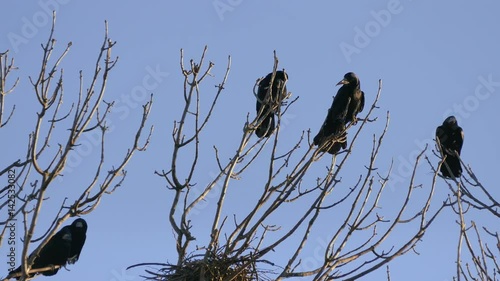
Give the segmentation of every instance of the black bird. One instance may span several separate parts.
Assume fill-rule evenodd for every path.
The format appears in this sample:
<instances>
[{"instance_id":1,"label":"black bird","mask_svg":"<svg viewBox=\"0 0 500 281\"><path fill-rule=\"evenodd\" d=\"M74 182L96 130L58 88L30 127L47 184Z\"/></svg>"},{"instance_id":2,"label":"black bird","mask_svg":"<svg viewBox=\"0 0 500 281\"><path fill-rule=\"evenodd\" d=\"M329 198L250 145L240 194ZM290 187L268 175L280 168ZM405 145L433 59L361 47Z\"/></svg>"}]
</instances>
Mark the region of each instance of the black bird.
<instances>
[{"instance_id":1,"label":"black bird","mask_svg":"<svg viewBox=\"0 0 500 281\"><path fill-rule=\"evenodd\" d=\"M286 82L288 79L288 75L283 71L276 71L276 73L270 90L272 75L274 73L269 73L264 79L259 82L257 96L256 108L259 124L254 131L259 138L271 136L275 128L275 123L274 116L277 112L277 108L281 105L283 98L287 95Z\"/></svg>"},{"instance_id":2,"label":"black bird","mask_svg":"<svg viewBox=\"0 0 500 281\"><path fill-rule=\"evenodd\" d=\"M343 85L338 91L329 110L326 118L318 134L314 137L313 141L314 145L322 146L324 142L331 138L336 136L338 140L329 145L326 149L330 154L336 154L341 148L345 149L347 145L347 137L345 132L347 123L351 123L355 124L357 121L357 114L363 110L365 101L364 92L360 90L360 83L359 79L355 73L350 72L345 74L343 79L336 85Z\"/></svg>"},{"instance_id":3,"label":"black bird","mask_svg":"<svg viewBox=\"0 0 500 281\"><path fill-rule=\"evenodd\" d=\"M41 250L35 259L31 269L38 269L57 265L64 266L68 263L73 265L79 258L81 251L86 239L87 224L85 220L81 218L77 218L71 225L64 227L53 236ZM59 269L55 269L42 272L43 275L48 276L55 275ZM10 272L9 276L16 274L21 272L21 267L18 268Z\"/></svg>"},{"instance_id":4,"label":"black bird","mask_svg":"<svg viewBox=\"0 0 500 281\"><path fill-rule=\"evenodd\" d=\"M437 127L436 132L436 137L440 143L440 149L443 156L446 156L445 162L441 166L440 171L444 177L460 177L462 173L462 169L459 158L455 155L455 151L460 155L463 143L464 138L464 134L462 128L458 124L456 119L454 116L450 116L445 119L442 125ZM452 176L446 166L446 163L451 170Z\"/></svg>"}]
</instances>

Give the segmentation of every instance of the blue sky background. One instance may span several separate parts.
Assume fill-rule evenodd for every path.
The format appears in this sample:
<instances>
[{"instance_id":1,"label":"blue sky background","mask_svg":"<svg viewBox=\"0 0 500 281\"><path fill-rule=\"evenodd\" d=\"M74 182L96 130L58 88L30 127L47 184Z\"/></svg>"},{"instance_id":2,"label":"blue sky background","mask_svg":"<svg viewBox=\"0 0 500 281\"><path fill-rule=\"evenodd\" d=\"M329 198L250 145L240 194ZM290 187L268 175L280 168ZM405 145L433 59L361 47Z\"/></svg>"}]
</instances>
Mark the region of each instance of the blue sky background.
<instances>
[{"instance_id":1,"label":"blue sky background","mask_svg":"<svg viewBox=\"0 0 500 281\"><path fill-rule=\"evenodd\" d=\"M357 72L369 105L375 97L379 79L384 80L380 108L376 115L382 120L368 126L358 141L348 169L344 175L348 187L364 169L366 154L371 149L372 134L381 132L386 111L390 111L390 125L378 163L381 172L387 172L392 158L394 162L393 176L382 205L389 211L404 194L409 175L407 167L426 143L432 144L435 128L449 115L455 115L466 134L462 156L489 190L499 198L500 194L495 180L500 156L497 109L500 101L500 64L499 3L493 0L476 2L390 0L386 1L316 1L312 4L301 1L133 1L127 2L50 0L20 4L16 1L4 1L0 42L0 52L9 49L19 69L10 78L20 76L20 83L14 94L7 97L7 105L16 104L16 112L9 126L0 130L2 149L1 168L23 155L28 134L34 126L36 101L27 76L38 73L41 57L40 43L45 43L50 30L50 10L57 10L56 38L58 47L54 54L60 54L69 40L74 43L62 65L65 74L66 108L76 99L79 69L89 80L103 36L104 19L109 22L109 36L117 42L112 54L121 58L111 73L105 101L117 100L116 109L110 117L113 129L107 136L110 165L119 161L130 143L140 120L141 106L149 96L140 94L148 75L155 78L146 93L154 92L154 103L149 122L155 129L149 149L135 155L128 167L129 174L123 185L112 196L105 196L97 209L85 217L89 225L87 242L77 264L51 278L51 280L140 280L141 270L123 271L134 263L176 261L175 244L167 215L173 193L165 188L166 183L152 173L156 170L168 169L172 149L171 134L174 119L180 116L182 101L182 78L179 68L179 50L183 48L186 59L198 59L205 45L209 47L207 59L215 63L214 77L207 80L202 91L211 96L224 74L228 54L232 57L231 73L212 122L203 136L206 149L197 182L206 183L217 169L210 147L217 144L226 160L236 148L247 113L254 114L255 102L252 91L255 80L272 71L274 49L289 75L288 88L299 100L289 111L282 139L296 140L304 129L317 133L338 88L334 85L349 71ZM421 255L409 254L391 263L392 280L450 280L453 275L458 232L454 214L447 209L417 247ZM64 178L53 186L38 226L40 233L45 230L63 198L74 194L90 180L99 150L89 139L82 139L86 143L69 162ZM251 181L259 176L249 174L245 180L234 182L237 187L228 206L229 213L238 208L260 183ZM196 245L204 246L209 209L191 219L199 233ZM428 188L432 174L427 164L422 164L417 182ZM498 221L488 215L480 214L473 218L499 231ZM446 198L447 188L440 179L435 199L437 204ZM313 240L309 262L314 265L314 249L322 246L319 233ZM313 169L313 175L319 174L331 159L325 156ZM382 269L364 280L383 280L386 270ZM283 213L275 222L286 224L289 214ZM276 249L276 259L282 258L283 249ZM0 250L3 258L6 251L4 244ZM428 152L435 165L438 160Z\"/></svg>"}]
</instances>

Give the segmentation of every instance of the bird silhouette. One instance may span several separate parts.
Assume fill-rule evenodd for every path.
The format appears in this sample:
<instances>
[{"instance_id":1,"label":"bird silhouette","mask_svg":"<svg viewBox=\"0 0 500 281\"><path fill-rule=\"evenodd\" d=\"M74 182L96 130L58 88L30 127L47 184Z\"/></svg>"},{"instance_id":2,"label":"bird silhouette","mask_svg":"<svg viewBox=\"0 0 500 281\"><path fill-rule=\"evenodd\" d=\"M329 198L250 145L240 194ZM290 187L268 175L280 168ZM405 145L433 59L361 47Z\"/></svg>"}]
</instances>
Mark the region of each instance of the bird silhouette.
<instances>
[{"instance_id":1,"label":"bird silhouette","mask_svg":"<svg viewBox=\"0 0 500 281\"><path fill-rule=\"evenodd\" d=\"M443 176L449 178L453 175L453 177L460 177L462 173L462 169L459 158L456 156L455 151L460 155L463 143L464 137L464 133L462 129L458 124L456 118L453 116L449 116L444 120L443 124L437 127L436 132L436 137L439 141L440 145L440 149L443 156L446 156L444 163L441 166L440 170ZM451 171L451 175L447 167L448 166Z\"/></svg>"},{"instance_id":2,"label":"bird silhouette","mask_svg":"<svg viewBox=\"0 0 500 281\"><path fill-rule=\"evenodd\" d=\"M318 133L313 140L314 145L322 146L322 150L326 151L331 154L335 154L347 147L347 141L346 126L348 123L357 124L357 114L363 110L365 101L364 92L360 90L360 81L356 74L352 72L349 72L345 74L343 79L336 85L343 85L338 91L329 110L326 118Z\"/></svg>"},{"instance_id":3,"label":"bird silhouette","mask_svg":"<svg viewBox=\"0 0 500 281\"><path fill-rule=\"evenodd\" d=\"M44 247L40 250L39 255L35 258L31 269L38 269L53 266L64 266L68 263L73 264L78 260L86 239L87 224L85 220L81 218L77 218L71 225L64 227L51 237ZM40 272L46 276L50 276L55 275L58 271L58 267L51 270ZM21 267L18 268L10 272L8 276L17 275L21 272ZM35 274L29 274L30 278ZM15 277L18 279L19 276Z\"/></svg>"},{"instance_id":4,"label":"bird silhouette","mask_svg":"<svg viewBox=\"0 0 500 281\"><path fill-rule=\"evenodd\" d=\"M275 128L275 114L277 113L278 109L287 93L286 86L286 82L288 79L288 75L283 71L277 71L273 80L273 73L269 73L264 79L259 82L257 96L256 108L258 119L258 124L255 129L255 133L259 138L271 136Z\"/></svg>"}]
</instances>

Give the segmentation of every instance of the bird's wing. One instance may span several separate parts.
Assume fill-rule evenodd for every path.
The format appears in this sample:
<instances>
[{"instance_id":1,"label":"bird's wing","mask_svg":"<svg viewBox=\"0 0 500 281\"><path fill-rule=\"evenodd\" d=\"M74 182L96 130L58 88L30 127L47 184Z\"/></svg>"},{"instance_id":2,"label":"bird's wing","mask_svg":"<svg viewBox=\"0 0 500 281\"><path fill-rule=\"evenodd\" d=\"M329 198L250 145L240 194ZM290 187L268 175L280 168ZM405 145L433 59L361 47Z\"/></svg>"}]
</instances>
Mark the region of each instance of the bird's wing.
<instances>
[{"instance_id":1,"label":"bird's wing","mask_svg":"<svg viewBox=\"0 0 500 281\"><path fill-rule=\"evenodd\" d=\"M74 264L79 258L81 252L86 240L86 236L85 234L82 236L73 235L73 240L71 246L71 254L68 260L69 265L70 264Z\"/></svg>"},{"instance_id":2,"label":"bird's wing","mask_svg":"<svg viewBox=\"0 0 500 281\"><path fill-rule=\"evenodd\" d=\"M443 147L444 137L443 139L444 133L445 133L443 128L441 127L443 126L438 126L436 129L436 140L440 141L439 142L440 147L439 148L443 153L444 155Z\"/></svg>"},{"instance_id":3,"label":"bird's wing","mask_svg":"<svg viewBox=\"0 0 500 281\"><path fill-rule=\"evenodd\" d=\"M358 112L362 112L362 111L364 108L365 102L365 98L364 93L365 92L361 91L361 96L359 110Z\"/></svg>"},{"instance_id":4,"label":"bird's wing","mask_svg":"<svg viewBox=\"0 0 500 281\"><path fill-rule=\"evenodd\" d=\"M256 106L257 113L259 112L262 106L262 105L265 101L266 94L269 87L268 86L264 86L261 81L258 87L257 93L257 97Z\"/></svg>"},{"instance_id":5,"label":"bird's wing","mask_svg":"<svg viewBox=\"0 0 500 281\"><path fill-rule=\"evenodd\" d=\"M58 231L53 237L51 237L47 244L43 247L35 261L32 268L42 268L51 265L64 265L66 261L70 254L70 247L72 239L70 227L69 226L65 226ZM56 270L44 273L44 274L54 274L58 271Z\"/></svg>"},{"instance_id":6,"label":"bird's wing","mask_svg":"<svg viewBox=\"0 0 500 281\"><path fill-rule=\"evenodd\" d=\"M342 120L345 120L348 112L349 112L349 107L352 100L352 99L353 98L349 97L348 96L345 109L342 111L340 116ZM354 100L353 103L354 105Z\"/></svg>"},{"instance_id":7,"label":"bird's wing","mask_svg":"<svg viewBox=\"0 0 500 281\"><path fill-rule=\"evenodd\" d=\"M441 137L444 133L444 131L442 127L443 126L438 126L436 129L436 135L435 133L437 140L438 138L441 142Z\"/></svg>"},{"instance_id":8,"label":"bird's wing","mask_svg":"<svg viewBox=\"0 0 500 281\"><path fill-rule=\"evenodd\" d=\"M71 250L71 245L73 242L73 238L70 226L65 226L55 235L59 235L56 239L54 245L54 247L56 247L60 249L61 256L62 255L66 256L66 258L69 257Z\"/></svg>"},{"instance_id":9,"label":"bird's wing","mask_svg":"<svg viewBox=\"0 0 500 281\"><path fill-rule=\"evenodd\" d=\"M462 128L459 127L459 131L457 141L457 151L460 155L463 144L464 138L464 133L462 129Z\"/></svg>"},{"instance_id":10,"label":"bird's wing","mask_svg":"<svg viewBox=\"0 0 500 281\"><path fill-rule=\"evenodd\" d=\"M336 118L341 118L345 119L349 105L350 101L350 98L348 94L345 90L341 88L338 92L334 99L331 107L328 113L329 119Z\"/></svg>"}]
</instances>

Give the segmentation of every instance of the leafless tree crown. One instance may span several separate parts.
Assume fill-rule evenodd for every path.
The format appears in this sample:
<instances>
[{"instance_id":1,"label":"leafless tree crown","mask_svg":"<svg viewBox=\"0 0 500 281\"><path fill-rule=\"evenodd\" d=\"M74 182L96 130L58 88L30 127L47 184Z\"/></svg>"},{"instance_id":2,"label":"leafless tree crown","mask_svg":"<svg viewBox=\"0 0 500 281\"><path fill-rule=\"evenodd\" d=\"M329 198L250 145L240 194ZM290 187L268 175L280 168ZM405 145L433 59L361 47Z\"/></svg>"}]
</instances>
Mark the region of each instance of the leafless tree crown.
<instances>
[{"instance_id":1,"label":"leafless tree crown","mask_svg":"<svg viewBox=\"0 0 500 281\"><path fill-rule=\"evenodd\" d=\"M108 37L108 26L105 22L105 32L103 41L96 59L94 71L89 81L84 82L84 74L80 71L79 82L79 89L69 91L78 95L65 95L63 61L72 46L71 42L67 44L61 54L55 57L56 43L54 36L56 15L54 11L51 31L46 42L42 47L42 57L39 74L28 77L34 92L33 98L38 102L38 109L34 123L33 129L27 138L26 154L0 169L0 175L8 175L10 184L1 189L0 210L15 202L15 210L8 213L2 212L0 222L2 229L0 236L0 245L5 242L7 227L14 217L22 218L24 232L22 250L20 259L23 265L20 280L27 278L27 272L40 272L48 269L29 270L34 260L42 248L68 218L76 216L83 216L93 211L99 204L105 194L110 194L123 183L126 175L125 167L136 151L145 150L149 142L153 127L150 128L145 140L141 138L151 109L152 99L143 106L142 118L128 149L120 160L112 166L106 160L105 137L107 130L107 119L114 102L107 102L103 99L110 74L119 59L112 56L112 49L116 43ZM93 174L88 179L88 184L64 182L66 192L77 190L78 196L65 198L62 202L48 200L47 191L54 186L55 180L62 177L69 157L81 142L82 136L98 130L101 142L96 147L100 155ZM0 121L2 117L6 94L12 93L19 80L17 79L7 87L9 75L14 68L14 60L7 60L7 51L0 55L1 74L0 99ZM50 226L45 230L37 222L47 204L60 206ZM1 125L5 126L14 113L15 105L11 111ZM41 241L30 256L30 243ZM63 108L63 101L70 102L72 106L68 109ZM18 136L19 140L25 136Z\"/></svg>"},{"instance_id":2,"label":"leafless tree crown","mask_svg":"<svg viewBox=\"0 0 500 281\"><path fill-rule=\"evenodd\" d=\"M418 253L416 247L438 215L446 209L460 207L466 201L469 207L487 210L498 217L498 202L477 182L489 203L475 197L460 185L467 198L457 196L448 179L451 195L442 199L435 198L435 190L440 177L429 159L427 147L420 152L414 164L413 172L406 185L406 196L390 203L398 207L387 212L381 198L392 197L387 188L392 166L387 174L380 174L377 160L390 120L387 111L384 129L377 135L372 136L372 148L364 163L357 164L359 176L354 179L345 176L348 163L364 128L377 121L378 103L382 88L381 80L372 103L357 125L348 125L346 130L353 136L346 151L333 156L329 165L323 170L318 165L325 154L311 144L309 131L303 131L294 142L281 139L282 118L297 99L287 102L292 93L283 93L284 100L270 102L269 110L277 113L277 126L271 138L253 138L254 128L262 122L249 113L240 138L234 144L234 154L227 160L221 159L218 145L213 146L217 171L210 181L202 184L195 181L196 175L209 172L200 164L199 147L203 140L201 132L207 128L227 80L231 65L230 56L224 74L213 95L200 91L200 84L207 83L214 66L213 62L206 63L207 47L198 62L191 60L189 67L185 67L184 54L181 49L181 72L184 77L183 108L179 119L175 121L172 136L173 147L169 168L155 173L164 178L170 190L174 193L169 218L176 239L177 261L172 263L138 264L161 266L159 270L146 270L148 279L163 280L280 280L305 276L308 280L354 280L367 275L385 265L390 280L389 263L397 257L410 253ZM236 180L247 181L246 186L259 195L248 209L227 202L231 193L239 192L230 186ZM498 269L495 255L480 242L482 259L472 258L478 274L493 276ZM326 242L317 265L307 269L302 262L309 255L306 250L316 237L324 237ZM213 215L210 229L203 233L193 233L193 219L198 211L206 208ZM416 182L417 168L425 158L435 173L426 185ZM275 224L275 214L290 212L291 205L294 210L281 225ZM266 171L257 177L249 172L251 165L265 165ZM274 252L287 252L286 263L277 263ZM193 244L199 236L211 237L206 245ZM457 279L465 273L459 256L457 263ZM200 110L200 103L210 104L208 112ZM278 69L279 62L275 53L273 73ZM489 264L490 273L484 273L485 262ZM216 194L215 200L207 200L209 194ZM468 238L464 229L460 237ZM498 234L487 231L491 235L498 239ZM470 177L475 180L472 171L468 170ZM324 227L325 222L331 223L331 227ZM206 207L206 201L210 201L210 207ZM317 170L323 171L318 177Z\"/></svg>"},{"instance_id":3,"label":"leafless tree crown","mask_svg":"<svg viewBox=\"0 0 500 281\"><path fill-rule=\"evenodd\" d=\"M411 253L419 254L417 247L438 216L451 209L457 217L457 247L455 280L498 280L499 271L500 237L495 225L479 225L475 219L479 213L497 222L500 216L498 200L485 188L469 166L462 162L466 172L461 178L442 179L438 173L444 157L435 149L433 158L427 147L419 153L407 182L398 188L405 191L405 196L392 198L388 185L393 163L385 165L378 162L390 120L389 112L381 113L378 104L382 91L382 82L365 96L373 101L355 125L348 124L346 130L331 140L350 134L347 150L332 156L324 153L326 147L315 147L311 142L311 130L303 130L292 140L283 138L284 121L288 111L300 103L287 92L280 93L277 100L268 99L262 100L269 112L248 113L239 137L235 142L213 145L213 167L207 169L202 163L204 134L210 130L214 112L225 110L218 107L225 90L231 68L231 56L213 91L201 86L213 81L215 64L207 60L208 50L206 46L198 60L191 59L186 65L183 49L180 53L180 74L183 78L182 109L171 133L172 150L167 165L154 173L163 179L172 194L168 216L175 240L176 262L139 264L130 267L149 265L144 278L154 280L281 280L301 277L310 280L358 280L385 266L390 281L389 263L398 257ZM25 155L1 168L0 175L12 175L12 184L1 188L0 208L7 208L13 199L18 203L14 212L0 215L0 245L5 242L7 226L13 217L23 217L22 273L15 277L25 280L28 274L50 269L31 270L35 256L69 217L87 215L96 208L106 194L110 194L123 183L126 175L125 167L136 151L147 149L153 128L145 129L152 104L152 97L142 108L142 118L129 147L120 160L111 167L106 160L105 140L108 115L114 103L103 100L110 73L119 60L111 55L115 42L108 37L108 23L90 81L85 82L80 71L78 96L67 110L61 105L65 97L63 60L70 50L71 43L67 44L61 54L53 59L56 42L54 38L55 13L47 43L42 45L42 58L39 74L29 78L38 107L33 129L27 138ZM98 131L100 136L99 159L87 184L69 184L78 190L78 196L58 202L47 200L47 192L63 174L69 156L80 143L83 135ZM14 94L20 78L13 78L13 72L17 67L6 51L0 54L0 130L11 123L16 107L8 103L10 94ZM255 116L276 113L276 128L270 137L258 138L253 135L261 120ZM59 207L50 226L44 231L37 229L37 222L45 204L55 204ZM245 198L245 205L229 201L241 190L233 188L235 181L253 191L253 197ZM209 213L210 227L197 232L192 230L202 209L205 219ZM314 264L305 264L319 236L324 242ZM420 163L427 163L434 175L430 178L416 180ZM366 144L368 139L371 146L370 153L353 161L358 143ZM443 199L436 195L438 181L449 187L449 193ZM371 136L364 133L377 122L383 122L383 129ZM273 80L280 63L275 51L272 70ZM216 170L210 181L198 182L210 171ZM30 257L30 243L41 241ZM228 160L221 156L221 149L232 153ZM254 167L261 169L256 177ZM381 168L389 170L382 175Z\"/></svg>"}]
</instances>

